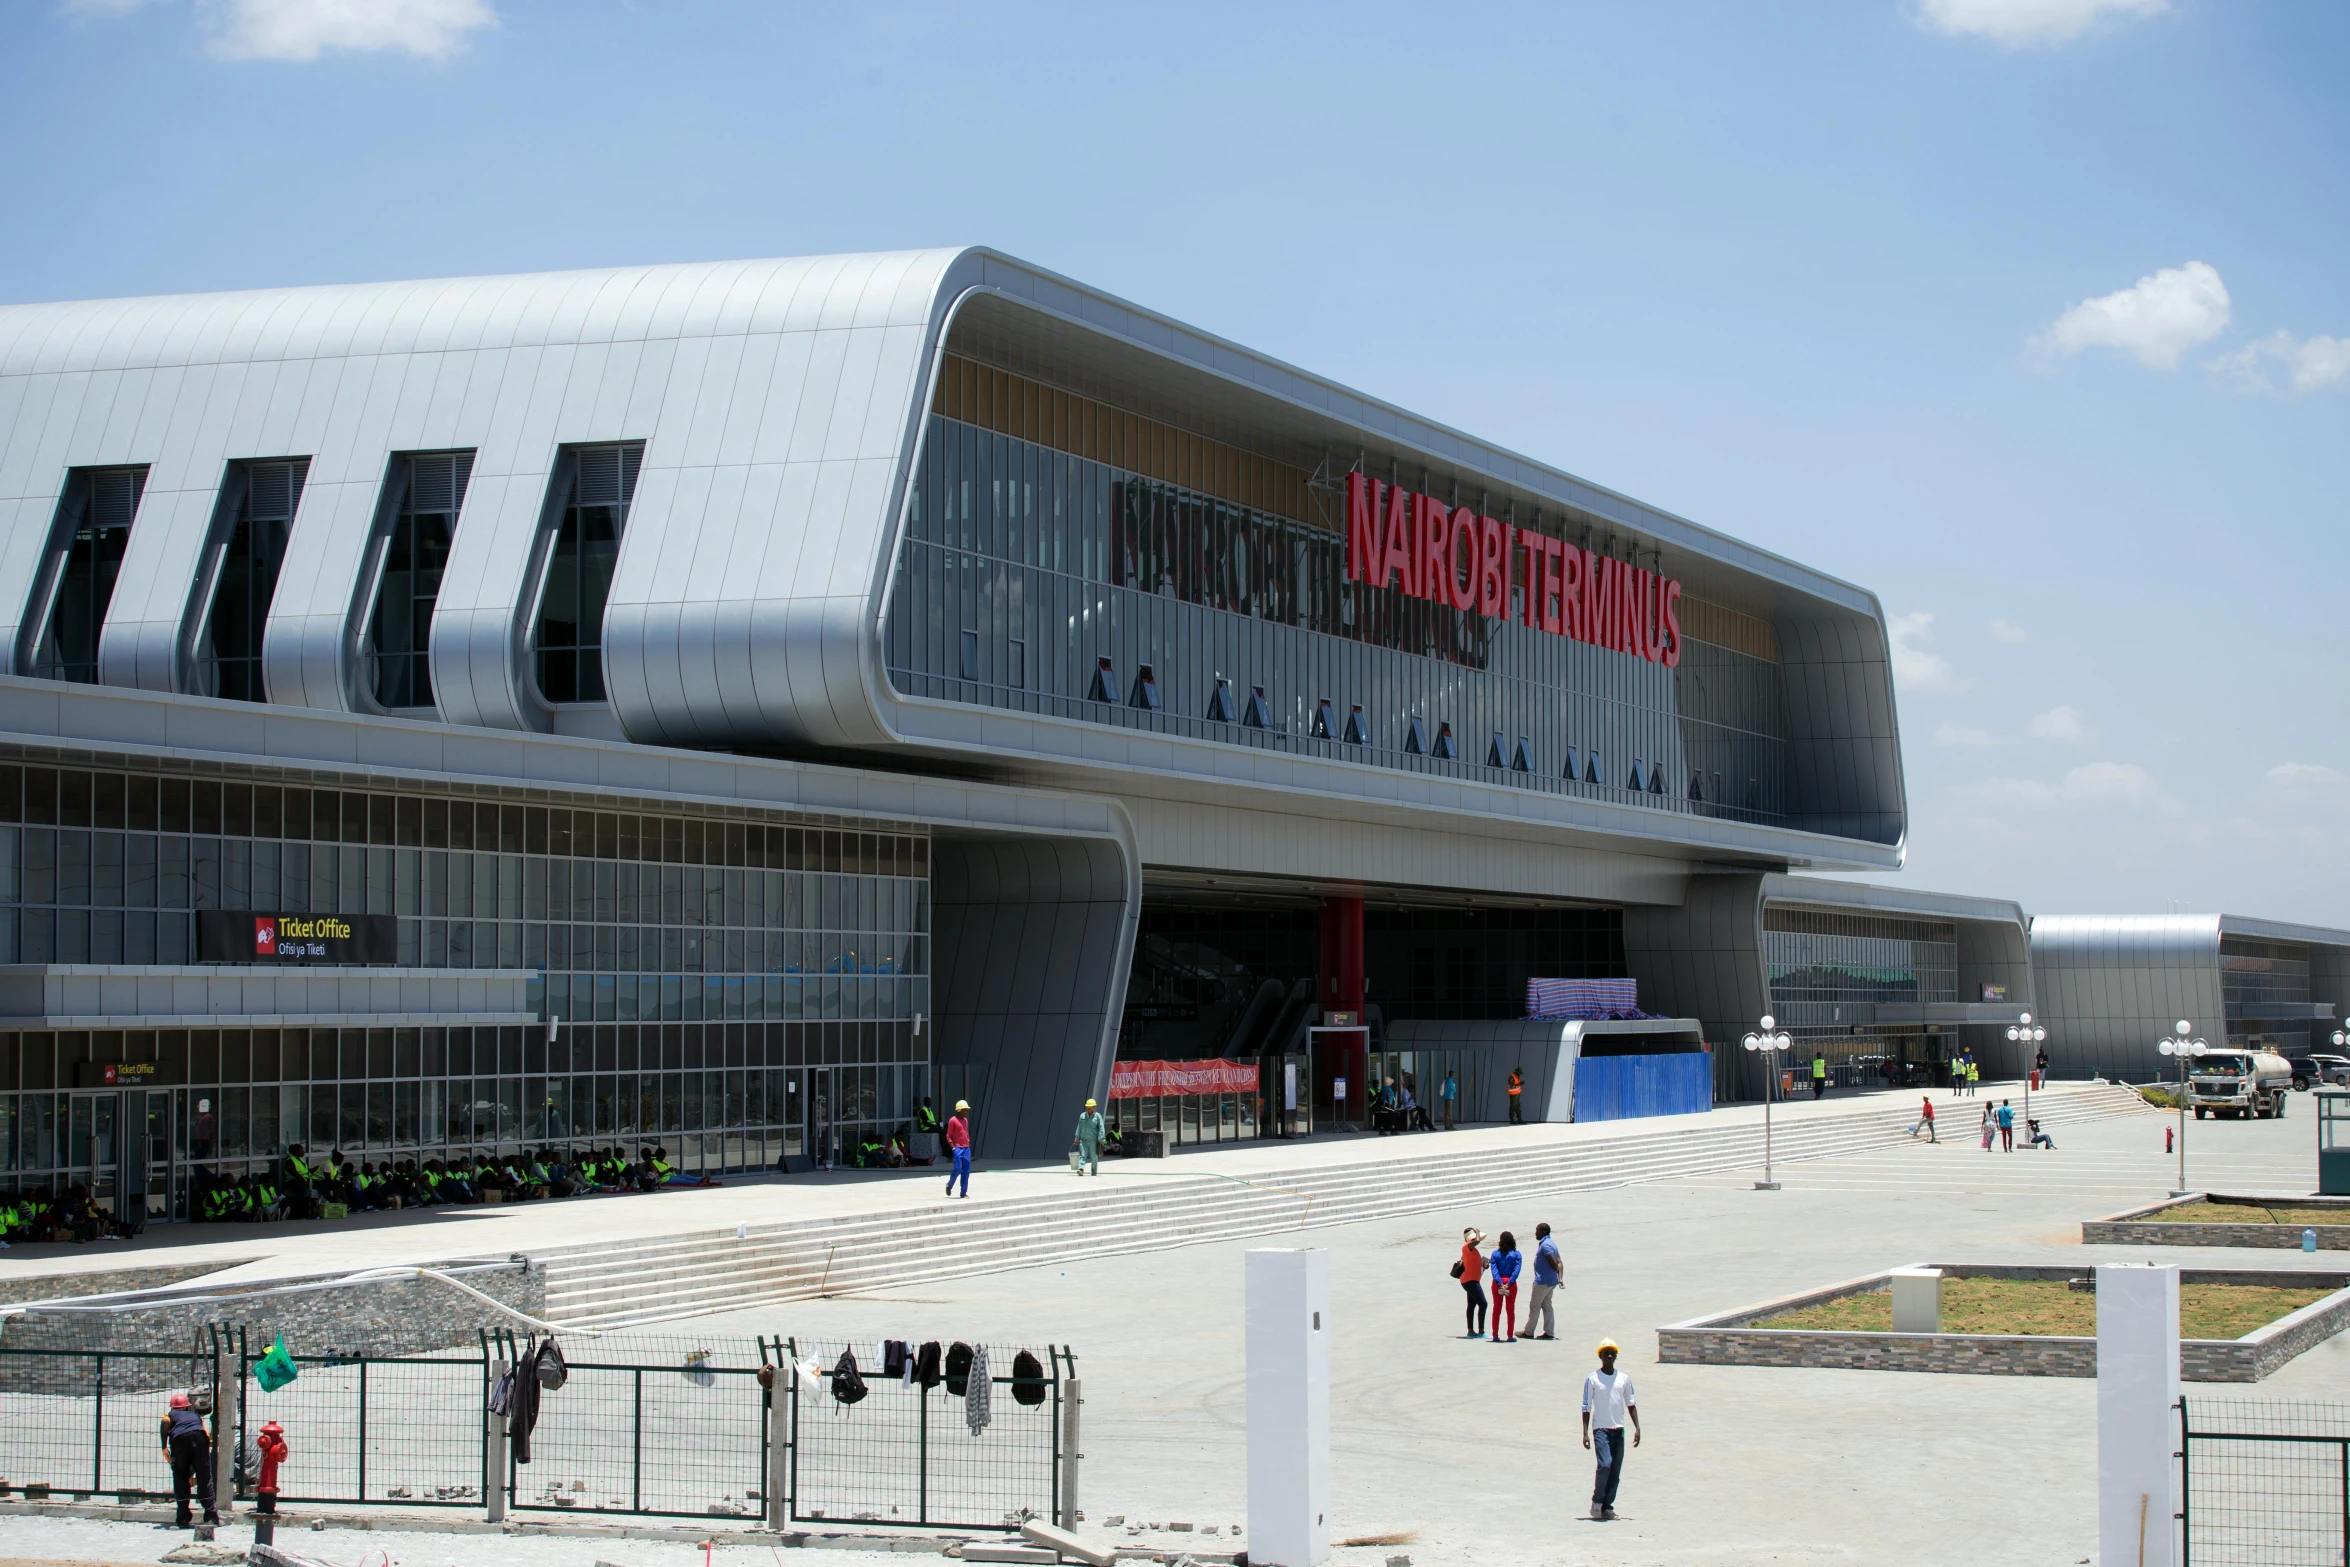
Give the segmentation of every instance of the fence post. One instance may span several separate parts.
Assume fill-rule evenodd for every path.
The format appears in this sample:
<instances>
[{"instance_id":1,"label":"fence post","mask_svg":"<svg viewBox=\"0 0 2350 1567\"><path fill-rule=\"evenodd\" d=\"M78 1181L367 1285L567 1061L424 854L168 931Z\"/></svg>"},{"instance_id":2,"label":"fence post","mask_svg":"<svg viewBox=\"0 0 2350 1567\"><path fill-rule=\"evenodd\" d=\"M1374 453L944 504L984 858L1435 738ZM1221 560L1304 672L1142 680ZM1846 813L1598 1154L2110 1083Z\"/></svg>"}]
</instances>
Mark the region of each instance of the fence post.
<instances>
[{"instance_id":1,"label":"fence post","mask_svg":"<svg viewBox=\"0 0 2350 1567\"><path fill-rule=\"evenodd\" d=\"M785 1494L787 1418L791 1373L788 1365L778 1365L774 1379L766 1391L767 1448L764 1481L766 1524L769 1529L781 1534L787 1526L787 1502Z\"/></svg>"},{"instance_id":2,"label":"fence post","mask_svg":"<svg viewBox=\"0 0 2350 1567\"><path fill-rule=\"evenodd\" d=\"M241 1375L233 1381L227 1374L227 1354L220 1335L214 1332L212 1367L214 1423L212 1458L214 1469L214 1489L218 1513L224 1520L233 1515L235 1460L242 1438L243 1423L237 1393L241 1391Z\"/></svg>"},{"instance_id":3,"label":"fence post","mask_svg":"<svg viewBox=\"0 0 2350 1567\"><path fill-rule=\"evenodd\" d=\"M483 1490L487 1522L500 1523L505 1521L507 1508L506 1481L508 1470L508 1419L505 1413L488 1411L485 1404L485 1428ZM512 1368L507 1358L505 1346L501 1340L498 1355L491 1368L491 1386L494 1394L496 1385Z\"/></svg>"},{"instance_id":4,"label":"fence post","mask_svg":"<svg viewBox=\"0 0 2350 1567\"><path fill-rule=\"evenodd\" d=\"M1078 1481L1079 1475L1082 1391L1082 1380L1071 1376L1061 1388L1061 1440L1060 1527L1074 1531L1080 1519Z\"/></svg>"}]
</instances>

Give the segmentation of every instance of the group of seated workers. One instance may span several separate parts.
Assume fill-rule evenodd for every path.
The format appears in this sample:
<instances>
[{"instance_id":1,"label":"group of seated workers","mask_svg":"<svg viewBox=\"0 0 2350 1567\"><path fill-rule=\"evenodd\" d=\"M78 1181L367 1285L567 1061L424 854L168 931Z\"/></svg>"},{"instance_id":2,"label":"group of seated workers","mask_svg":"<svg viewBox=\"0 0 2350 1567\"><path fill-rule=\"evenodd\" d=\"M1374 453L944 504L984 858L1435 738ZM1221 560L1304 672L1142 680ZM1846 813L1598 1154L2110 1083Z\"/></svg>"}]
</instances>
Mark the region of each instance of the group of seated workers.
<instances>
[{"instance_id":1,"label":"group of seated workers","mask_svg":"<svg viewBox=\"0 0 2350 1567\"><path fill-rule=\"evenodd\" d=\"M654 1190L665 1184L707 1184L678 1174L664 1147L647 1146L631 1161L622 1148L525 1150L515 1153L471 1152L440 1158L353 1162L339 1149L322 1162L312 1161L303 1145L294 1144L270 1173L218 1176L200 1165L195 1172L194 1218L210 1222L256 1222L319 1218L328 1203L356 1212L557 1198L583 1194Z\"/></svg>"},{"instance_id":2,"label":"group of seated workers","mask_svg":"<svg viewBox=\"0 0 2350 1567\"><path fill-rule=\"evenodd\" d=\"M0 1194L0 1246L30 1242L88 1242L105 1238L127 1239L140 1233L144 1225L136 1218L122 1219L96 1202L86 1187L77 1184L65 1187L62 1192Z\"/></svg>"}]
</instances>

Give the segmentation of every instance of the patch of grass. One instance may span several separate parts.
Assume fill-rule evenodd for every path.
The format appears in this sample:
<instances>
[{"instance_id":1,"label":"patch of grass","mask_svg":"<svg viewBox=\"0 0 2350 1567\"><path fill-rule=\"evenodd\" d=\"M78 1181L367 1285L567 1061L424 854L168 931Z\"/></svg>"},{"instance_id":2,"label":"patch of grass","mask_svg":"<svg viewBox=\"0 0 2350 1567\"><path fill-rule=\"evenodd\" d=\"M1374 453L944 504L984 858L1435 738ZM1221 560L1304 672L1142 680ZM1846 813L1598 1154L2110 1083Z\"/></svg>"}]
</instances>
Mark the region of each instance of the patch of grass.
<instances>
[{"instance_id":1,"label":"patch of grass","mask_svg":"<svg viewBox=\"0 0 2350 1567\"><path fill-rule=\"evenodd\" d=\"M1944 1279L1943 1330L1952 1333L2093 1337L2096 1333L2094 1292L2072 1290L2066 1281L1977 1277ZM2238 1339L2333 1292L2326 1287L2189 1283L2181 1287L2181 1334L2185 1339ZM1790 1329L1892 1332L1892 1308L1889 1290L1844 1297L1760 1321L1755 1326Z\"/></svg>"},{"instance_id":2,"label":"patch of grass","mask_svg":"<svg viewBox=\"0 0 2350 1567\"><path fill-rule=\"evenodd\" d=\"M2176 1088L2156 1085L2146 1085L2137 1089L2140 1095L2150 1105L2164 1109L2178 1109L2179 1096Z\"/></svg>"},{"instance_id":3,"label":"patch of grass","mask_svg":"<svg viewBox=\"0 0 2350 1567\"><path fill-rule=\"evenodd\" d=\"M2298 1227L2350 1225L2350 1208L2261 1204L2240 1202L2199 1201L2163 1211L2134 1222L2276 1224Z\"/></svg>"}]
</instances>

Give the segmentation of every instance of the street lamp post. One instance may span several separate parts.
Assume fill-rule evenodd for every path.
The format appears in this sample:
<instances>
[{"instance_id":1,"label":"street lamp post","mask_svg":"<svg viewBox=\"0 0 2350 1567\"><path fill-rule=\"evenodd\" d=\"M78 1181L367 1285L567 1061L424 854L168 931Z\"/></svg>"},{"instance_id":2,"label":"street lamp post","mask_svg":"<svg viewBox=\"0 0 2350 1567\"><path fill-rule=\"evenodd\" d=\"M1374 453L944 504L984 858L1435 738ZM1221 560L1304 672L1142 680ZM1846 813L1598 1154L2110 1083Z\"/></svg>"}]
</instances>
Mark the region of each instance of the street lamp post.
<instances>
[{"instance_id":1,"label":"street lamp post","mask_svg":"<svg viewBox=\"0 0 2350 1567\"><path fill-rule=\"evenodd\" d=\"M2159 1040L2157 1047L2159 1053L2177 1058L2179 1063L2179 1088L2177 1101L2178 1123L2177 1150L2179 1165L2178 1187L2170 1195L2183 1196L2188 1194L2185 1175L2185 1111L2188 1088L2189 1061L2207 1054L2210 1046L2200 1037L2191 1038L2192 1024L2182 1018L2174 1024L2174 1036Z\"/></svg>"},{"instance_id":2,"label":"street lamp post","mask_svg":"<svg viewBox=\"0 0 2350 1567\"><path fill-rule=\"evenodd\" d=\"M2048 1038L2046 1026L2035 1025L2029 1011L2020 1014L2018 1024L2007 1029L2006 1036L2011 1043L2027 1043L2035 1046L2035 1053L2027 1065L2025 1076L2025 1098L2024 1117L2027 1140L2030 1136L2030 1100L2033 1078L2037 1069L2036 1047Z\"/></svg>"},{"instance_id":3,"label":"street lamp post","mask_svg":"<svg viewBox=\"0 0 2350 1567\"><path fill-rule=\"evenodd\" d=\"M1743 1049L1761 1054L1766 1066L1766 1133L1764 1178L1754 1184L1756 1190L1778 1190L1780 1185L1773 1179L1772 1158L1771 1104L1775 1096L1778 1074L1776 1059L1780 1052L1790 1049L1794 1043L1791 1034L1776 1031L1776 1018L1766 1013L1759 1019L1760 1031L1746 1034L1741 1041Z\"/></svg>"}]
</instances>

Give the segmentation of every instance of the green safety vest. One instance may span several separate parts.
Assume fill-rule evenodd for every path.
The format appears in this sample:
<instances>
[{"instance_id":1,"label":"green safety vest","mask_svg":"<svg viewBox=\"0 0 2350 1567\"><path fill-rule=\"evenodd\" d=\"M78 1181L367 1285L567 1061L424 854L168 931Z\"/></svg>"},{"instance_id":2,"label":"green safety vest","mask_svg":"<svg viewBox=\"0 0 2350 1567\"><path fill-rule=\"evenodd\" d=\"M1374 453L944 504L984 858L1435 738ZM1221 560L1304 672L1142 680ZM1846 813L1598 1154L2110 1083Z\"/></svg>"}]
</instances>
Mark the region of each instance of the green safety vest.
<instances>
[{"instance_id":1,"label":"green safety vest","mask_svg":"<svg viewBox=\"0 0 2350 1567\"><path fill-rule=\"evenodd\" d=\"M289 1154L287 1158L299 1178L305 1181L311 1180L311 1172L306 1162L301 1157Z\"/></svg>"},{"instance_id":2,"label":"green safety vest","mask_svg":"<svg viewBox=\"0 0 2350 1567\"><path fill-rule=\"evenodd\" d=\"M673 1173L673 1167L663 1160L656 1158L652 1163L655 1171L658 1175L665 1179Z\"/></svg>"},{"instance_id":3,"label":"green safety vest","mask_svg":"<svg viewBox=\"0 0 2350 1567\"><path fill-rule=\"evenodd\" d=\"M1815 1057L1811 1069L1811 1075L1816 1079L1824 1078L1826 1074L1826 1063L1823 1057Z\"/></svg>"}]
</instances>

